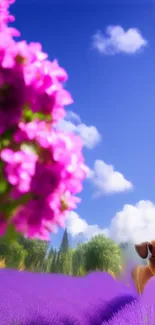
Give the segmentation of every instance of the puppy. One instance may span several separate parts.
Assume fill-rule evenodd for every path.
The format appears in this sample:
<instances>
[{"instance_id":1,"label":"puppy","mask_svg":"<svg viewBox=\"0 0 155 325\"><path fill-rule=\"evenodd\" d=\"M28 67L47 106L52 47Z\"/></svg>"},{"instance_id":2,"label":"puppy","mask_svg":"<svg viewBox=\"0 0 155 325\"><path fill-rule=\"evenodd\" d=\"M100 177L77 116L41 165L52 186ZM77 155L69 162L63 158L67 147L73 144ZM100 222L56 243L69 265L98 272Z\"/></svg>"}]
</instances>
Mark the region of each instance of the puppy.
<instances>
[{"instance_id":1,"label":"puppy","mask_svg":"<svg viewBox=\"0 0 155 325\"><path fill-rule=\"evenodd\" d=\"M155 239L154 241L148 242L144 242L138 245L135 245L136 252L137 252L140 257L144 259L148 258L148 265L144 266L138 266L133 269L132 273L132 277L136 287L138 294L141 294L143 291L147 283L155 274Z\"/></svg>"}]
</instances>

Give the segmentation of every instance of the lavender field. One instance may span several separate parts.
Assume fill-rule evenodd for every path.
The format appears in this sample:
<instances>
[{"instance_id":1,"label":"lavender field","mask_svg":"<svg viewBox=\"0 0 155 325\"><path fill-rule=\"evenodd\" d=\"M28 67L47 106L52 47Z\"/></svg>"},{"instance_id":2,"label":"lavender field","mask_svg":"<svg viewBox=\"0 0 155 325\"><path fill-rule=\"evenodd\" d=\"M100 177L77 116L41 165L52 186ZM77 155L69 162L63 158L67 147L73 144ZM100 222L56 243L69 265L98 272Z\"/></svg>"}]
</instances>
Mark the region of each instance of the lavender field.
<instances>
[{"instance_id":1,"label":"lavender field","mask_svg":"<svg viewBox=\"0 0 155 325\"><path fill-rule=\"evenodd\" d=\"M0 272L0 324L5 325L127 325L153 325L155 317L155 310L152 305L150 292L155 285L155 281L150 281L151 285L147 287L144 294L141 299L137 297L131 284L130 287L120 282L113 279L109 274L100 272L95 272L83 277L73 277L55 274L38 274L27 272L21 272L13 270L3 269Z\"/></svg>"}]
</instances>

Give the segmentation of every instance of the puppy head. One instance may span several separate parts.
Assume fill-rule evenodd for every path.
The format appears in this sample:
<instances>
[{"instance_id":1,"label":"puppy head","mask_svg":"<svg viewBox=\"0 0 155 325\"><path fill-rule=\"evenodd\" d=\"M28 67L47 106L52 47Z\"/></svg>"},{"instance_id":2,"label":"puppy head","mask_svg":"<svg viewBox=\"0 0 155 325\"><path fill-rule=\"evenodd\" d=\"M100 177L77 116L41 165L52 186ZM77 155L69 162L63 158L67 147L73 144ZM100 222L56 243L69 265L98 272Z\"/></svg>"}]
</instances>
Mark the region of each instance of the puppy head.
<instances>
[{"instance_id":1,"label":"puppy head","mask_svg":"<svg viewBox=\"0 0 155 325\"><path fill-rule=\"evenodd\" d=\"M155 240L148 242L144 242L138 245L135 245L136 252L137 252L140 257L144 259L148 258L150 259L155 258Z\"/></svg>"}]
</instances>

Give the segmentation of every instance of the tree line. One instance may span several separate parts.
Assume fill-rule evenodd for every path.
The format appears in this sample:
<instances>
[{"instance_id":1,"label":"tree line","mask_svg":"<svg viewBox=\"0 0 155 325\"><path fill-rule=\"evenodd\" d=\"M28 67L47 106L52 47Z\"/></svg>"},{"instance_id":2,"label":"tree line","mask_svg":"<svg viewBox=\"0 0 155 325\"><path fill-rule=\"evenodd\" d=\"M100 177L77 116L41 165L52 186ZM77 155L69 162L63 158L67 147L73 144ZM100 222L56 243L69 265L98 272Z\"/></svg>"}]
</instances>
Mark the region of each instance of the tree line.
<instances>
[{"instance_id":1,"label":"tree line","mask_svg":"<svg viewBox=\"0 0 155 325\"><path fill-rule=\"evenodd\" d=\"M109 272L116 275L120 273L121 263L121 248L111 240L103 235L98 235L94 237L86 243L80 244L74 249L69 246L68 233L65 229L59 250L55 250L52 246L47 255L47 243L39 240L30 240L20 236L18 240L10 243L5 239L1 237L0 240L0 267L15 268L21 270L25 270L35 272L60 273L77 276L84 275L92 271L97 270Z\"/></svg>"}]
</instances>

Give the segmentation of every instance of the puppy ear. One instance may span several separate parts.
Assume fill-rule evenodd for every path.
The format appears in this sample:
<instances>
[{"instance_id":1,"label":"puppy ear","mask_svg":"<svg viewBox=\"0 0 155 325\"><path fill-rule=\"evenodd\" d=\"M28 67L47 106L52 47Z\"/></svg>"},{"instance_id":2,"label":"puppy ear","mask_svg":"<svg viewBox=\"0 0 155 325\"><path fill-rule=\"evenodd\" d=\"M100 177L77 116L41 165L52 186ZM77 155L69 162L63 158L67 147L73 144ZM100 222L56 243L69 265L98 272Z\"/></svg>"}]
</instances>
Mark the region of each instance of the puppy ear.
<instances>
[{"instance_id":1,"label":"puppy ear","mask_svg":"<svg viewBox=\"0 0 155 325\"><path fill-rule=\"evenodd\" d=\"M144 259L147 258L148 254L148 251L147 242L144 242L138 245L135 245L136 252L137 252L140 257Z\"/></svg>"}]
</instances>

